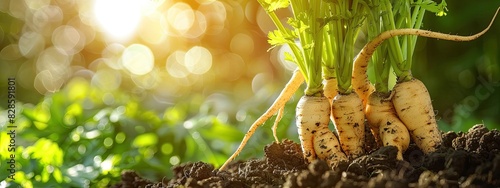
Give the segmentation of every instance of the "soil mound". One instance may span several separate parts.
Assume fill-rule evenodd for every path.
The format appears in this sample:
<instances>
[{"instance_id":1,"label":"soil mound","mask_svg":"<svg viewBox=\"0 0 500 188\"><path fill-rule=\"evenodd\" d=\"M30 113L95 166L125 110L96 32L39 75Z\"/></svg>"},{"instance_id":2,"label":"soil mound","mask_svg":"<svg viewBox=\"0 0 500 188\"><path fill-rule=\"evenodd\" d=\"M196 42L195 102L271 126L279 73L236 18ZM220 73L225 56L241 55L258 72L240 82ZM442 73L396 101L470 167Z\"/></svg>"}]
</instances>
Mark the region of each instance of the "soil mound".
<instances>
[{"instance_id":1,"label":"soil mound","mask_svg":"<svg viewBox=\"0 0 500 188\"><path fill-rule=\"evenodd\" d=\"M142 178L132 171L126 171L122 173L122 181L112 187L119 188L134 187L285 187L400 187L500 187L500 130L489 130L482 125L476 125L466 133L447 132L442 134L443 144L434 152L426 155L412 143L404 155L404 161L398 161L396 157L397 147L382 147L366 155L340 165L335 169L330 169L325 162L320 160L307 164L302 157L300 145L289 140L278 143L269 144L264 148L265 157L261 159L234 162L224 171L219 171L210 164L199 162L182 164L173 168L175 176L171 179L164 178L161 182L152 182Z\"/></svg>"}]
</instances>

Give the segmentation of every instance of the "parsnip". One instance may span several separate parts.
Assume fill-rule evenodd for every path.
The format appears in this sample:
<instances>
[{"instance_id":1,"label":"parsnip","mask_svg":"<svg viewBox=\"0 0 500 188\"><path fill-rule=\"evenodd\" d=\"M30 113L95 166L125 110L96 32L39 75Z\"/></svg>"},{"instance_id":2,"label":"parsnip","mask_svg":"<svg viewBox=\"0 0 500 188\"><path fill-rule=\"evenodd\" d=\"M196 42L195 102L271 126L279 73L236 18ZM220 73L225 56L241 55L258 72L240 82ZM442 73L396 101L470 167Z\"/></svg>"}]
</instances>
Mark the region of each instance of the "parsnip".
<instances>
[{"instance_id":1,"label":"parsnip","mask_svg":"<svg viewBox=\"0 0 500 188\"><path fill-rule=\"evenodd\" d=\"M330 165L336 166L340 160L347 160L346 156L341 152L338 141L335 135L329 130L328 125L330 121L329 117L330 115L330 104L327 98L323 96L318 97L314 96L304 96L298 101L296 112L296 119L299 136L304 156L307 161L310 162L317 158L327 161Z\"/></svg>"},{"instance_id":2,"label":"parsnip","mask_svg":"<svg viewBox=\"0 0 500 188\"><path fill-rule=\"evenodd\" d=\"M356 93L351 93L346 95L342 94L338 94L334 99L332 103L332 112L331 114L335 124L341 145L342 150L344 151L347 156L351 159L358 157L364 154L365 127L364 123L365 117L363 111L363 105L361 100Z\"/></svg>"},{"instance_id":3,"label":"parsnip","mask_svg":"<svg viewBox=\"0 0 500 188\"><path fill-rule=\"evenodd\" d=\"M329 166L333 168L337 167L341 161L348 161L347 156L342 152L339 141L336 135L327 127L329 126L319 127L314 136L314 149L318 158L326 161Z\"/></svg>"},{"instance_id":4,"label":"parsnip","mask_svg":"<svg viewBox=\"0 0 500 188\"><path fill-rule=\"evenodd\" d=\"M337 79L333 78L328 78L330 79L325 79L323 80L324 90L324 94L330 102L333 101L334 97L338 94L338 86Z\"/></svg>"},{"instance_id":5,"label":"parsnip","mask_svg":"<svg viewBox=\"0 0 500 188\"><path fill-rule=\"evenodd\" d=\"M411 80L398 83L394 88L394 96L392 100L393 104L398 116L408 129L411 136L415 143L426 153L432 152L441 143L441 139L437 125L429 94L423 83L413 78ZM406 35L414 35L432 38L455 41L470 41L476 39L488 31L500 9L499 7L490 23L486 29L474 35L466 36L452 35L418 29L399 29L386 31L382 33L365 45L356 58L354 64L352 85L355 91L361 97L363 101L367 101L367 98L374 89L367 78L366 71L367 65L376 48L385 40L395 36Z\"/></svg>"},{"instance_id":6,"label":"parsnip","mask_svg":"<svg viewBox=\"0 0 500 188\"><path fill-rule=\"evenodd\" d=\"M412 80L396 84L393 90L394 94L392 98L392 102L396 111L398 116L408 129L413 140L424 153L429 153L435 150L436 147L439 146L442 141L435 117L429 93L423 83L416 79L412 79Z\"/></svg>"},{"instance_id":7,"label":"parsnip","mask_svg":"<svg viewBox=\"0 0 500 188\"><path fill-rule=\"evenodd\" d=\"M403 160L403 152L408 148L410 141L410 136L408 130L402 122L397 115L391 100L377 92L373 92L368 98L368 102L366 108L366 117L372 131L378 143L384 146L396 146L398 149L397 160Z\"/></svg>"}]
</instances>

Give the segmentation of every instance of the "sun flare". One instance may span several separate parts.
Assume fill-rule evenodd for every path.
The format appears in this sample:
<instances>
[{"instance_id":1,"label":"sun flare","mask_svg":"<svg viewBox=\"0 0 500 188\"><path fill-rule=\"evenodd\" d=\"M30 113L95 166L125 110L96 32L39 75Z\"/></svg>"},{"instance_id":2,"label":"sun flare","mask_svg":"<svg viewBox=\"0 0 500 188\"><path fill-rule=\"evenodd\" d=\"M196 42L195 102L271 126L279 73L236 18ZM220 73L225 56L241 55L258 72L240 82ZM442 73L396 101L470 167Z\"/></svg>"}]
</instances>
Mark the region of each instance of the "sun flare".
<instances>
[{"instance_id":1,"label":"sun flare","mask_svg":"<svg viewBox=\"0 0 500 188\"><path fill-rule=\"evenodd\" d=\"M116 39L125 40L131 37L135 32L141 20L142 16L142 10L145 1L139 0L95 0L93 8L94 15L98 23L100 28L108 35L112 38Z\"/></svg>"}]
</instances>

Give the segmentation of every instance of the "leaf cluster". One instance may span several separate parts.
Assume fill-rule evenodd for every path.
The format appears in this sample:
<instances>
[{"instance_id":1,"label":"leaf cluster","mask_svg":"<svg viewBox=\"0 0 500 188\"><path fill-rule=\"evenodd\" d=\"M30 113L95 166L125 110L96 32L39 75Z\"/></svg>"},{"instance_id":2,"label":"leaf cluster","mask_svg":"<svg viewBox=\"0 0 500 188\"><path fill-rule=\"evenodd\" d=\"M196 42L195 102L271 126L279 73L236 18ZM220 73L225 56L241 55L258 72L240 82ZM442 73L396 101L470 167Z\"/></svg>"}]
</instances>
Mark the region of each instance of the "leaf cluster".
<instances>
[{"instance_id":1,"label":"leaf cluster","mask_svg":"<svg viewBox=\"0 0 500 188\"><path fill-rule=\"evenodd\" d=\"M105 92L90 86L87 80L73 79L63 90L46 97L36 105L18 103L21 112L16 119L16 173L15 180L8 180L8 173L1 173L0 179L5 179L9 185L27 187L106 187L119 181L121 172L126 169L134 170L148 179L159 180L166 176L171 177L171 167L177 164L192 161L203 161L217 165L225 161L227 154L231 152L233 144L239 142L243 136L243 132L211 115L210 108L206 106L203 97L193 95L161 112L144 109L139 101L126 93L118 91ZM7 146L9 142L6 126L1 126L0 146ZM6 161L11 153L4 147L0 147L0 161ZM1 162L0 168L5 169L7 163Z\"/></svg>"},{"instance_id":2,"label":"leaf cluster","mask_svg":"<svg viewBox=\"0 0 500 188\"><path fill-rule=\"evenodd\" d=\"M323 78L337 78L339 93L350 93L351 85L352 64L357 52L354 48L359 32L363 25L368 25L368 35L370 39L384 31L401 28L421 28L423 17L426 10L432 12L439 16L446 15L446 1L442 1L438 4L432 0L406 0L402 1L382 0L323 1L309 0L259 0L260 3L277 26L277 30L271 31L268 35L268 42L274 47L288 44L292 50L292 54L285 54L286 60L296 63L306 79L307 87L306 94L319 92L321 84L320 70L323 69ZM375 76L380 90L387 90L387 82L391 64L397 76L406 78L410 77L413 51L416 44L416 35L390 38L388 46L383 45L373 58L378 62ZM289 7L293 14L288 20L286 28L274 11Z\"/></svg>"}]
</instances>

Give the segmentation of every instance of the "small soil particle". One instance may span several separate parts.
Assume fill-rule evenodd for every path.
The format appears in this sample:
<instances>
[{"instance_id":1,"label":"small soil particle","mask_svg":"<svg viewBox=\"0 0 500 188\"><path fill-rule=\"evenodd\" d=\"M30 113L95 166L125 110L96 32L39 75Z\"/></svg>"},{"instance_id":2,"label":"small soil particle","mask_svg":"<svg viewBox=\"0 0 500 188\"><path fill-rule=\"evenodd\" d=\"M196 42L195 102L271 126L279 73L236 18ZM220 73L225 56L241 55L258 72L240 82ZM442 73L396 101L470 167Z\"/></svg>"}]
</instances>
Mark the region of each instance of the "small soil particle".
<instances>
[{"instance_id":1,"label":"small soil particle","mask_svg":"<svg viewBox=\"0 0 500 188\"><path fill-rule=\"evenodd\" d=\"M219 171L210 164L199 162L182 164L173 168L174 175L172 179L165 178L160 182L153 182L142 178L133 171L123 171L121 183L111 186L116 188L135 187L286 187L372 187L376 188L391 187L500 187L500 132L496 130L488 130L484 125L475 125L466 133L458 133L452 132L442 133L443 143L436 151L425 155L413 142L403 155L404 161L396 160L397 148L390 146L373 149L373 144L366 148L368 154L347 162L342 163L332 170L325 161L316 160L307 165L303 157L300 145L289 140L270 144L264 148L265 156L261 159L234 162L224 171Z\"/></svg>"},{"instance_id":2,"label":"small soil particle","mask_svg":"<svg viewBox=\"0 0 500 188\"><path fill-rule=\"evenodd\" d=\"M480 145L480 140L484 134L488 132L488 130L485 126L478 124L480 125L475 125L471 128L469 129L467 135L466 133L465 150L471 152L476 152Z\"/></svg>"}]
</instances>

